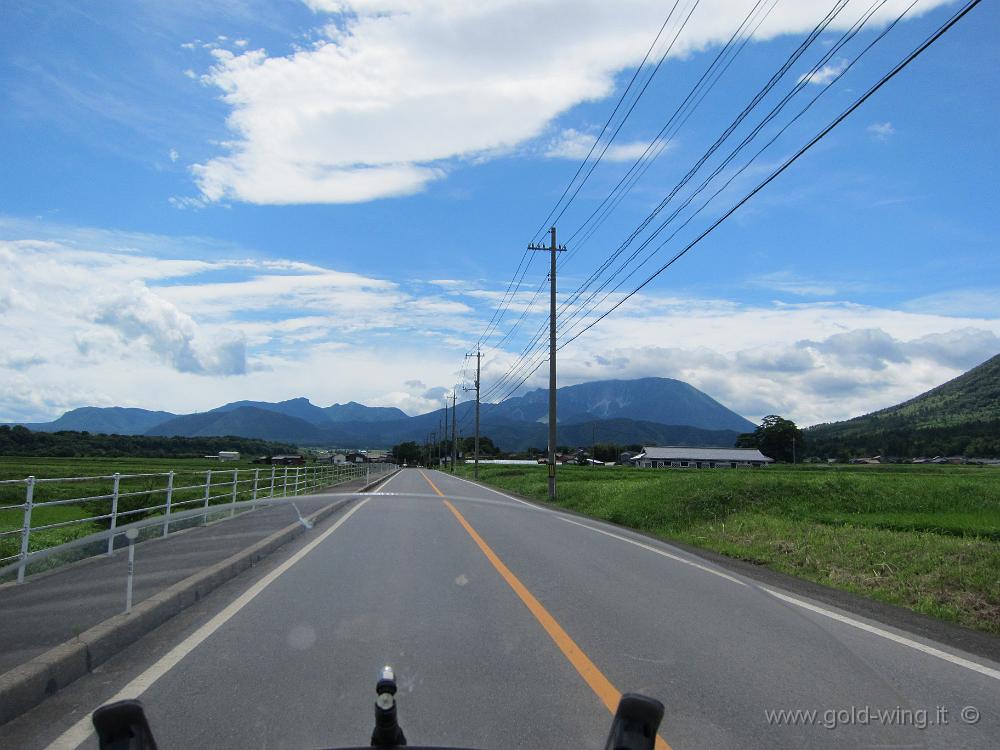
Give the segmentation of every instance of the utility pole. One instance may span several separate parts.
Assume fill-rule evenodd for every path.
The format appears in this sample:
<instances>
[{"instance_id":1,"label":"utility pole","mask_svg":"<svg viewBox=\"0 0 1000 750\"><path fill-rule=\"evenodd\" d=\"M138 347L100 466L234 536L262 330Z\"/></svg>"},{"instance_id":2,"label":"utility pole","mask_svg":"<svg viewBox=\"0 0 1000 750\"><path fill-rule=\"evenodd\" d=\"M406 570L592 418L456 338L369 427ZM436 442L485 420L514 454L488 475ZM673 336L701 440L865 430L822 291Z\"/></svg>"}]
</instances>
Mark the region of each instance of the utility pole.
<instances>
[{"instance_id":1,"label":"utility pole","mask_svg":"<svg viewBox=\"0 0 1000 750\"><path fill-rule=\"evenodd\" d=\"M452 404L452 441L451 464L451 470L453 474L456 470L457 452L457 438L456 427L457 421L456 416L457 396L457 392L453 389Z\"/></svg>"},{"instance_id":2,"label":"utility pole","mask_svg":"<svg viewBox=\"0 0 1000 750\"><path fill-rule=\"evenodd\" d=\"M556 229L553 225L550 229L550 245L546 247L542 245L529 244L528 250L550 251L550 319L549 324L550 342L549 365L549 397L548 420L548 496L550 501L554 501L556 497L556 426L557 422L556 405L556 381L557 377L556 360L556 263L557 253L566 250L565 246L558 246L556 240Z\"/></svg>"},{"instance_id":3,"label":"utility pole","mask_svg":"<svg viewBox=\"0 0 1000 750\"><path fill-rule=\"evenodd\" d=\"M444 404L445 402L444 419L444 432L443 430L444 440L442 450L444 455L445 465L447 465L448 457L448 449L447 451L448 443L448 401L445 395Z\"/></svg>"},{"instance_id":4,"label":"utility pole","mask_svg":"<svg viewBox=\"0 0 1000 750\"><path fill-rule=\"evenodd\" d=\"M480 425L480 385L481 363L481 351L478 347L475 354L476 360L476 376L473 389L465 388L465 390L475 390L476 395L475 418L474 469L474 478L479 479L479 473ZM466 357L472 357L472 354L467 354Z\"/></svg>"}]
</instances>

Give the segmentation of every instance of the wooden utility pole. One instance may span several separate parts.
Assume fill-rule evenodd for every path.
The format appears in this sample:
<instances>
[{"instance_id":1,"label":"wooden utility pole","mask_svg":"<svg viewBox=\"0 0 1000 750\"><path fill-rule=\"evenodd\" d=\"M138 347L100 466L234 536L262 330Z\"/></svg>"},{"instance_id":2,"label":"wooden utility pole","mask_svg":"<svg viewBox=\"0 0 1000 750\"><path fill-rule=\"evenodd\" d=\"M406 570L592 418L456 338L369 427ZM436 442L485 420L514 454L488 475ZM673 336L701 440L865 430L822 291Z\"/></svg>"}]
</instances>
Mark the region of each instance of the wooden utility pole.
<instances>
[{"instance_id":1,"label":"wooden utility pole","mask_svg":"<svg viewBox=\"0 0 1000 750\"><path fill-rule=\"evenodd\" d=\"M557 253L565 250L565 246L558 246L556 242L556 227L550 227L550 246L529 244L528 250L550 251L550 319L549 324L550 342L549 365L548 447L548 496L550 501L554 501L556 497L556 427L557 423L556 404L556 382L557 378L556 359L556 293L557 289L556 274L556 263Z\"/></svg>"},{"instance_id":2,"label":"wooden utility pole","mask_svg":"<svg viewBox=\"0 0 1000 750\"><path fill-rule=\"evenodd\" d=\"M477 347L476 355L466 354L467 357L476 356L476 375L474 383L474 388L465 390L474 390L476 394L475 419L474 465L474 478L478 479L480 440L480 385L481 363L481 350Z\"/></svg>"}]
</instances>

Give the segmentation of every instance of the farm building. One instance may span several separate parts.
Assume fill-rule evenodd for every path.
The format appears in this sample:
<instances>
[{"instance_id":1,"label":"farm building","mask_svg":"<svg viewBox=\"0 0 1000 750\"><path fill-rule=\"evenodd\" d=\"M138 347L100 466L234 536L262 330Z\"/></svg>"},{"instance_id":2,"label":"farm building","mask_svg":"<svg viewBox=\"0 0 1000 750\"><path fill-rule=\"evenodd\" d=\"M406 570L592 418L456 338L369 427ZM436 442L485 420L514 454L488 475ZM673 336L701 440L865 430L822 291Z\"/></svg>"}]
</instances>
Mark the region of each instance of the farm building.
<instances>
[{"instance_id":1,"label":"farm building","mask_svg":"<svg viewBox=\"0 0 1000 750\"><path fill-rule=\"evenodd\" d=\"M209 459L223 461L240 461L240 452L236 451L219 451L218 454L204 456L205 459Z\"/></svg>"},{"instance_id":2,"label":"farm building","mask_svg":"<svg viewBox=\"0 0 1000 750\"><path fill-rule=\"evenodd\" d=\"M638 468L723 468L764 467L774 461L756 449L718 448L697 448L677 446L673 447L644 447L643 452L630 459Z\"/></svg>"}]
</instances>

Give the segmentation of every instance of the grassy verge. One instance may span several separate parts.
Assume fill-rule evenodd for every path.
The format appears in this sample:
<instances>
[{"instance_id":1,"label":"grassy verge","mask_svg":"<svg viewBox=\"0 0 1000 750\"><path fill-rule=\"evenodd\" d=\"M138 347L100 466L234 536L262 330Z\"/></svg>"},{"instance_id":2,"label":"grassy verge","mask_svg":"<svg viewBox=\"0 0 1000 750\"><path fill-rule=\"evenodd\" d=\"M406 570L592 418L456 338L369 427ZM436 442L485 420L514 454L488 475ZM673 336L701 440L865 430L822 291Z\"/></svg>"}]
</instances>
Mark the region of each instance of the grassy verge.
<instances>
[{"instance_id":1,"label":"grassy verge","mask_svg":"<svg viewBox=\"0 0 1000 750\"><path fill-rule=\"evenodd\" d=\"M991 633L1000 634L1000 470L970 467L773 467L762 470L639 470L628 467L566 467L559 467L559 505L598 518L701 547ZM540 501L546 499L546 471L544 466L480 466L480 478L487 483ZM459 468L468 477L471 468Z\"/></svg>"}]
</instances>

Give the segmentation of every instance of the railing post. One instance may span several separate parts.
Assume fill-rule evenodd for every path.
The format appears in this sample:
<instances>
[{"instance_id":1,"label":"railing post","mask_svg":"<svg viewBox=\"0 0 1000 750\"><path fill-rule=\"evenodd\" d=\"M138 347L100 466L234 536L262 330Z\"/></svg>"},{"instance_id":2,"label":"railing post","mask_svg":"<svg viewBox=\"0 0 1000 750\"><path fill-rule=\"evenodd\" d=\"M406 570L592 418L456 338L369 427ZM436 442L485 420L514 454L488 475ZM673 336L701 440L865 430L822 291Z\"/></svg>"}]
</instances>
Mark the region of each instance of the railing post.
<instances>
[{"instance_id":1,"label":"railing post","mask_svg":"<svg viewBox=\"0 0 1000 750\"><path fill-rule=\"evenodd\" d=\"M284 469L283 484L283 492L282 497L287 497L288 479L288 466L286 465Z\"/></svg>"},{"instance_id":2,"label":"railing post","mask_svg":"<svg viewBox=\"0 0 1000 750\"><path fill-rule=\"evenodd\" d=\"M26 480L25 504L23 520L20 555L20 564L18 568L17 579L18 584L23 583L25 574L26 563L29 547L35 478L34 476L29 476Z\"/></svg>"},{"instance_id":3,"label":"railing post","mask_svg":"<svg viewBox=\"0 0 1000 750\"><path fill-rule=\"evenodd\" d=\"M135 551L135 542L139 534L138 529L133 527L126 530L126 535L128 547L127 583L126 588L126 604L125 613L130 614L132 609Z\"/></svg>"},{"instance_id":4,"label":"railing post","mask_svg":"<svg viewBox=\"0 0 1000 750\"><path fill-rule=\"evenodd\" d=\"M231 502L232 506L231 513L231 517L235 516L235 505L237 501L238 481L238 475L239 471L237 468L233 473L233 479L232 498Z\"/></svg>"},{"instance_id":5,"label":"railing post","mask_svg":"<svg viewBox=\"0 0 1000 750\"><path fill-rule=\"evenodd\" d=\"M365 480L366 486L370 481L370 464L365 463Z\"/></svg>"},{"instance_id":6,"label":"railing post","mask_svg":"<svg viewBox=\"0 0 1000 750\"><path fill-rule=\"evenodd\" d=\"M119 495L120 473L116 472L113 476L113 481L112 504L110 529L114 533L117 525L117 514ZM111 555L113 551L114 537L113 533L108 537L108 544L107 555Z\"/></svg>"},{"instance_id":7,"label":"railing post","mask_svg":"<svg viewBox=\"0 0 1000 750\"><path fill-rule=\"evenodd\" d=\"M254 475L252 493L252 501L256 502L258 493L259 468L254 469Z\"/></svg>"},{"instance_id":8,"label":"railing post","mask_svg":"<svg viewBox=\"0 0 1000 750\"><path fill-rule=\"evenodd\" d=\"M269 498L273 499L275 496L275 487L276 471L276 467L272 464L271 474L270 481L270 485Z\"/></svg>"},{"instance_id":9,"label":"railing post","mask_svg":"<svg viewBox=\"0 0 1000 750\"><path fill-rule=\"evenodd\" d=\"M206 474L206 478L204 502L204 509L206 512L203 516L204 521L207 522L207 510L209 506L211 486L212 471L210 468Z\"/></svg>"},{"instance_id":10,"label":"railing post","mask_svg":"<svg viewBox=\"0 0 1000 750\"><path fill-rule=\"evenodd\" d=\"M165 519L163 527L162 536L165 537L169 534L169 526L171 510L174 476L174 471L171 470L168 474L168 478L166 491L165 512Z\"/></svg>"}]
</instances>

